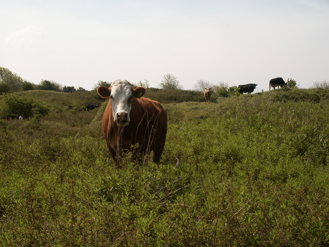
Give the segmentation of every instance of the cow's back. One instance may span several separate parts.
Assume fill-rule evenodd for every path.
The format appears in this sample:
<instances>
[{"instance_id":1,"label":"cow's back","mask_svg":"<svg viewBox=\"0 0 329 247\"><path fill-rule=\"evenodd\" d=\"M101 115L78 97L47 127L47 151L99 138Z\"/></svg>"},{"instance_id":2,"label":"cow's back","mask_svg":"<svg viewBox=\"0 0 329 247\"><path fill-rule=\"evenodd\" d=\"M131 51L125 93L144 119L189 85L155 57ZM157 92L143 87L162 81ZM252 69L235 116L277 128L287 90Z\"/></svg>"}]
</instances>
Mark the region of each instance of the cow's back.
<instances>
[{"instance_id":1,"label":"cow's back","mask_svg":"<svg viewBox=\"0 0 329 247\"><path fill-rule=\"evenodd\" d=\"M280 86L284 86L286 84L284 80L282 79L284 78L279 77L278 78L274 78L270 80L269 84L271 84L269 85L273 87Z\"/></svg>"},{"instance_id":2,"label":"cow's back","mask_svg":"<svg viewBox=\"0 0 329 247\"><path fill-rule=\"evenodd\" d=\"M130 124L124 129L123 138L130 141L126 145L137 145L141 153L145 154L154 151L153 159L155 163L159 163L164 147L166 138L167 128L167 114L160 103L156 101L146 98L142 97L134 100L131 107L132 108L130 117L131 119Z\"/></svg>"},{"instance_id":3,"label":"cow's back","mask_svg":"<svg viewBox=\"0 0 329 247\"><path fill-rule=\"evenodd\" d=\"M258 84L246 84L242 85L238 85L238 91L241 93L251 93L253 92L257 85Z\"/></svg>"},{"instance_id":4,"label":"cow's back","mask_svg":"<svg viewBox=\"0 0 329 247\"><path fill-rule=\"evenodd\" d=\"M166 134L167 126L167 115L161 104L158 102L147 98L141 97L143 98L135 99L132 103L132 109L130 115L131 121L128 126L127 130L134 131L134 135L136 136L136 142L143 142L143 145L146 145L145 138L150 138L149 136L153 131L156 139L161 138L159 135L163 130Z\"/></svg>"}]
</instances>

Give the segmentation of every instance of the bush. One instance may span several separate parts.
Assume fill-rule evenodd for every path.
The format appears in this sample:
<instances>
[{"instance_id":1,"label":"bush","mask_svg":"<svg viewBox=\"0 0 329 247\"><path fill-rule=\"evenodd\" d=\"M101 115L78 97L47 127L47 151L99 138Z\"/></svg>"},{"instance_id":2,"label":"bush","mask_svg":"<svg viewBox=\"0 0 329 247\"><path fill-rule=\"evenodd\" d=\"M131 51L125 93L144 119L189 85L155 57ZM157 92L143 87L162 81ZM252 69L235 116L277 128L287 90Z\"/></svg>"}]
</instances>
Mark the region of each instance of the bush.
<instances>
[{"instance_id":1,"label":"bush","mask_svg":"<svg viewBox=\"0 0 329 247\"><path fill-rule=\"evenodd\" d=\"M76 92L76 90L74 86L64 86L63 88L63 92L68 92L69 93Z\"/></svg>"},{"instance_id":2,"label":"bush","mask_svg":"<svg viewBox=\"0 0 329 247\"><path fill-rule=\"evenodd\" d=\"M186 90L182 90L176 89L178 90L166 89L168 90L162 89L151 88L146 90L146 92L144 96L161 102L162 103L180 102L193 101L202 102L204 101L204 97L202 92ZM211 98L214 99L214 97Z\"/></svg>"},{"instance_id":3,"label":"bush","mask_svg":"<svg viewBox=\"0 0 329 247\"><path fill-rule=\"evenodd\" d=\"M301 101L306 101L315 103L319 103L321 99L318 93L306 90L289 90L287 91L282 91L274 96L274 100L277 101L283 102L292 101L298 102Z\"/></svg>"},{"instance_id":4,"label":"bush","mask_svg":"<svg viewBox=\"0 0 329 247\"><path fill-rule=\"evenodd\" d=\"M11 92L21 90L23 81L22 78L13 73L8 69L1 67L0 68L0 81L1 81L8 85L9 88Z\"/></svg>"},{"instance_id":5,"label":"bush","mask_svg":"<svg viewBox=\"0 0 329 247\"><path fill-rule=\"evenodd\" d=\"M22 89L25 91L30 90L32 90L36 88L36 85L30 82L24 81L22 85Z\"/></svg>"},{"instance_id":6,"label":"bush","mask_svg":"<svg viewBox=\"0 0 329 247\"><path fill-rule=\"evenodd\" d=\"M98 81L97 85L95 86L95 90L96 89L101 86L106 87L107 87L107 88L111 86L111 83L110 82L99 80L101 81Z\"/></svg>"},{"instance_id":7,"label":"bush","mask_svg":"<svg viewBox=\"0 0 329 247\"><path fill-rule=\"evenodd\" d=\"M292 89L297 88L297 84L296 80L295 80L291 78L290 77L287 81L287 86L286 84L287 88Z\"/></svg>"},{"instance_id":8,"label":"bush","mask_svg":"<svg viewBox=\"0 0 329 247\"><path fill-rule=\"evenodd\" d=\"M220 97L229 97L229 92L228 85L223 83L222 84L221 82L219 86L214 86L213 89L216 95L218 95Z\"/></svg>"},{"instance_id":9,"label":"bush","mask_svg":"<svg viewBox=\"0 0 329 247\"><path fill-rule=\"evenodd\" d=\"M39 86L38 87L39 89L44 90L48 90L61 91L60 85L55 82L50 81L46 80L43 80Z\"/></svg>"},{"instance_id":10,"label":"bush","mask_svg":"<svg viewBox=\"0 0 329 247\"><path fill-rule=\"evenodd\" d=\"M314 82L313 88L314 86L314 88L329 89L329 83L328 81L324 81L322 82Z\"/></svg>"},{"instance_id":11,"label":"bush","mask_svg":"<svg viewBox=\"0 0 329 247\"><path fill-rule=\"evenodd\" d=\"M51 115L39 123L42 128L35 128L31 121L0 121L0 246L211 246L328 246L329 188L329 125L328 121L329 101L323 99L329 92L329 90L309 90L310 95L320 91L321 104L305 101L275 102L272 97L281 94L293 94L299 91L302 95L306 90L273 91L250 96L222 98L217 104L191 102L164 104L168 112L169 125L165 148L160 165L139 166L129 162L123 164L123 169L116 169L113 160L109 156L105 141L101 137L101 115L104 108L99 108L98 112L65 110L57 113L53 110ZM88 92L67 94L47 91L22 92L21 95L33 94L35 100L42 93L49 104L61 108L75 100L80 104L87 103L96 94ZM154 94L170 91L154 90ZM176 91L187 95L187 91Z\"/></svg>"},{"instance_id":12,"label":"bush","mask_svg":"<svg viewBox=\"0 0 329 247\"><path fill-rule=\"evenodd\" d=\"M6 93L10 91L10 87L8 86L9 85L3 82L0 82L0 95L4 93Z\"/></svg>"},{"instance_id":13,"label":"bush","mask_svg":"<svg viewBox=\"0 0 329 247\"><path fill-rule=\"evenodd\" d=\"M164 89L171 90L175 90L180 89L179 81L178 81L176 77L170 74L167 74L163 76L163 80L160 85Z\"/></svg>"},{"instance_id":14,"label":"bush","mask_svg":"<svg viewBox=\"0 0 329 247\"><path fill-rule=\"evenodd\" d=\"M80 87L76 90L79 92L85 92L86 90L84 88Z\"/></svg>"},{"instance_id":15,"label":"bush","mask_svg":"<svg viewBox=\"0 0 329 247\"><path fill-rule=\"evenodd\" d=\"M235 86L229 87L227 83L220 83L219 85L215 86L213 86L213 89L215 93L218 97L224 97L239 96L240 94L238 89L239 88Z\"/></svg>"},{"instance_id":16,"label":"bush","mask_svg":"<svg viewBox=\"0 0 329 247\"><path fill-rule=\"evenodd\" d=\"M33 101L33 100L22 98L21 99L16 97L12 95L4 97L4 106L1 112L0 111L0 116L3 118L19 118L17 117L21 116L24 118L38 117L47 115L49 111L47 107L39 103Z\"/></svg>"}]
</instances>

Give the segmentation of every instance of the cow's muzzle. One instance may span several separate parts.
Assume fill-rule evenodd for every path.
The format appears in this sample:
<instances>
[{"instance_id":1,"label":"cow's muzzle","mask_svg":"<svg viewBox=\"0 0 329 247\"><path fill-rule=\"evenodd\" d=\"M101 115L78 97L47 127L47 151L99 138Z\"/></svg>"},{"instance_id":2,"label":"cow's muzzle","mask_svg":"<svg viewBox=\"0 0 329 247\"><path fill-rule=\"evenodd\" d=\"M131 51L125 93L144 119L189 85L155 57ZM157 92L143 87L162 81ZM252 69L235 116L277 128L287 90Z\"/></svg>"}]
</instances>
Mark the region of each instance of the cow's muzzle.
<instances>
[{"instance_id":1,"label":"cow's muzzle","mask_svg":"<svg viewBox=\"0 0 329 247\"><path fill-rule=\"evenodd\" d=\"M118 126L123 127L128 125L129 123L128 113L124 112L120 112L116 114L116 122Z\"/></svg>"}]
</instances>

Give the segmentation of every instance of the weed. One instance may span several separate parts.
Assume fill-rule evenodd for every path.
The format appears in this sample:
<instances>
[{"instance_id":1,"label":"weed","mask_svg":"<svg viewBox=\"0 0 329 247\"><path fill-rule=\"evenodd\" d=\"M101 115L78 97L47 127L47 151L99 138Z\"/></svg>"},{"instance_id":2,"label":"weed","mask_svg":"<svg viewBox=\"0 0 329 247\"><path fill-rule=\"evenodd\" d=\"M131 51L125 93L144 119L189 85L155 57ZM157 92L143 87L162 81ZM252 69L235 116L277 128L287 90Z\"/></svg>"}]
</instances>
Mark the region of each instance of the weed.
<instances>
[{"instance_id":1,"label":"weed","mask_svg":"<svg viewBox=\"0 0 329 247\"><path fill-rule=\"evenodd\" d=\"M161 164L136 165L127 158L122 169L117 169L109 154L101 132L102 106L97 110L87 111L79 110L79 106L93 100L100 102L93 94L83 93L64 94L56 92L28 91L21 94L33 94L38 101L48 105L50 110L47 117L36 120L0 120L0 244L4 246L219 246L325 246L329 244L328 231L329 204L328 183L329 142L328 129L329 104L326 91L312 90L278 90L274 92L221 99L218 103L188 102L164 104L169 116L169 126L166 145Z\"/></svg>"}]
</instances>

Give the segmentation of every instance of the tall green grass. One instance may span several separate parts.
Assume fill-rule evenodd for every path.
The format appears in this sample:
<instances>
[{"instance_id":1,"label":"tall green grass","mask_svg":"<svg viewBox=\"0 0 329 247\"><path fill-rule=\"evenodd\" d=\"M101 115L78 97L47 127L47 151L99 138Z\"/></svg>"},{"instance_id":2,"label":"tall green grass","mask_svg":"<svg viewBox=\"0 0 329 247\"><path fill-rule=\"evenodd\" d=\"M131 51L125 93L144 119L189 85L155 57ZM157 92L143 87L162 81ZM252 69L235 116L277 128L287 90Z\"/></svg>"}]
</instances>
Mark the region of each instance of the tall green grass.
<instances>
[{"instance_id":1,"label":"tall green grass","mask_svg":"<svg viewBox=\"0 0 329 247\"><path fill-rule=\"evenodd\" d=\"M329 160L329 103L326 99L327 91L321 91L320 101L309 100L302 91L279 91L257 95L247 95L234 98L219 99L217 103L205 103L189 102L164 104L169 116L169 130L161 165L138 166L127 160L122 169L117 169L109 155L101 133L101 108L89 112L68 110L69 114L58 112L39 122L11 120L0 120L0 244L4 246L325 246L329 244L329 184L328 164Z\"/></svg>"}]
</instances>

